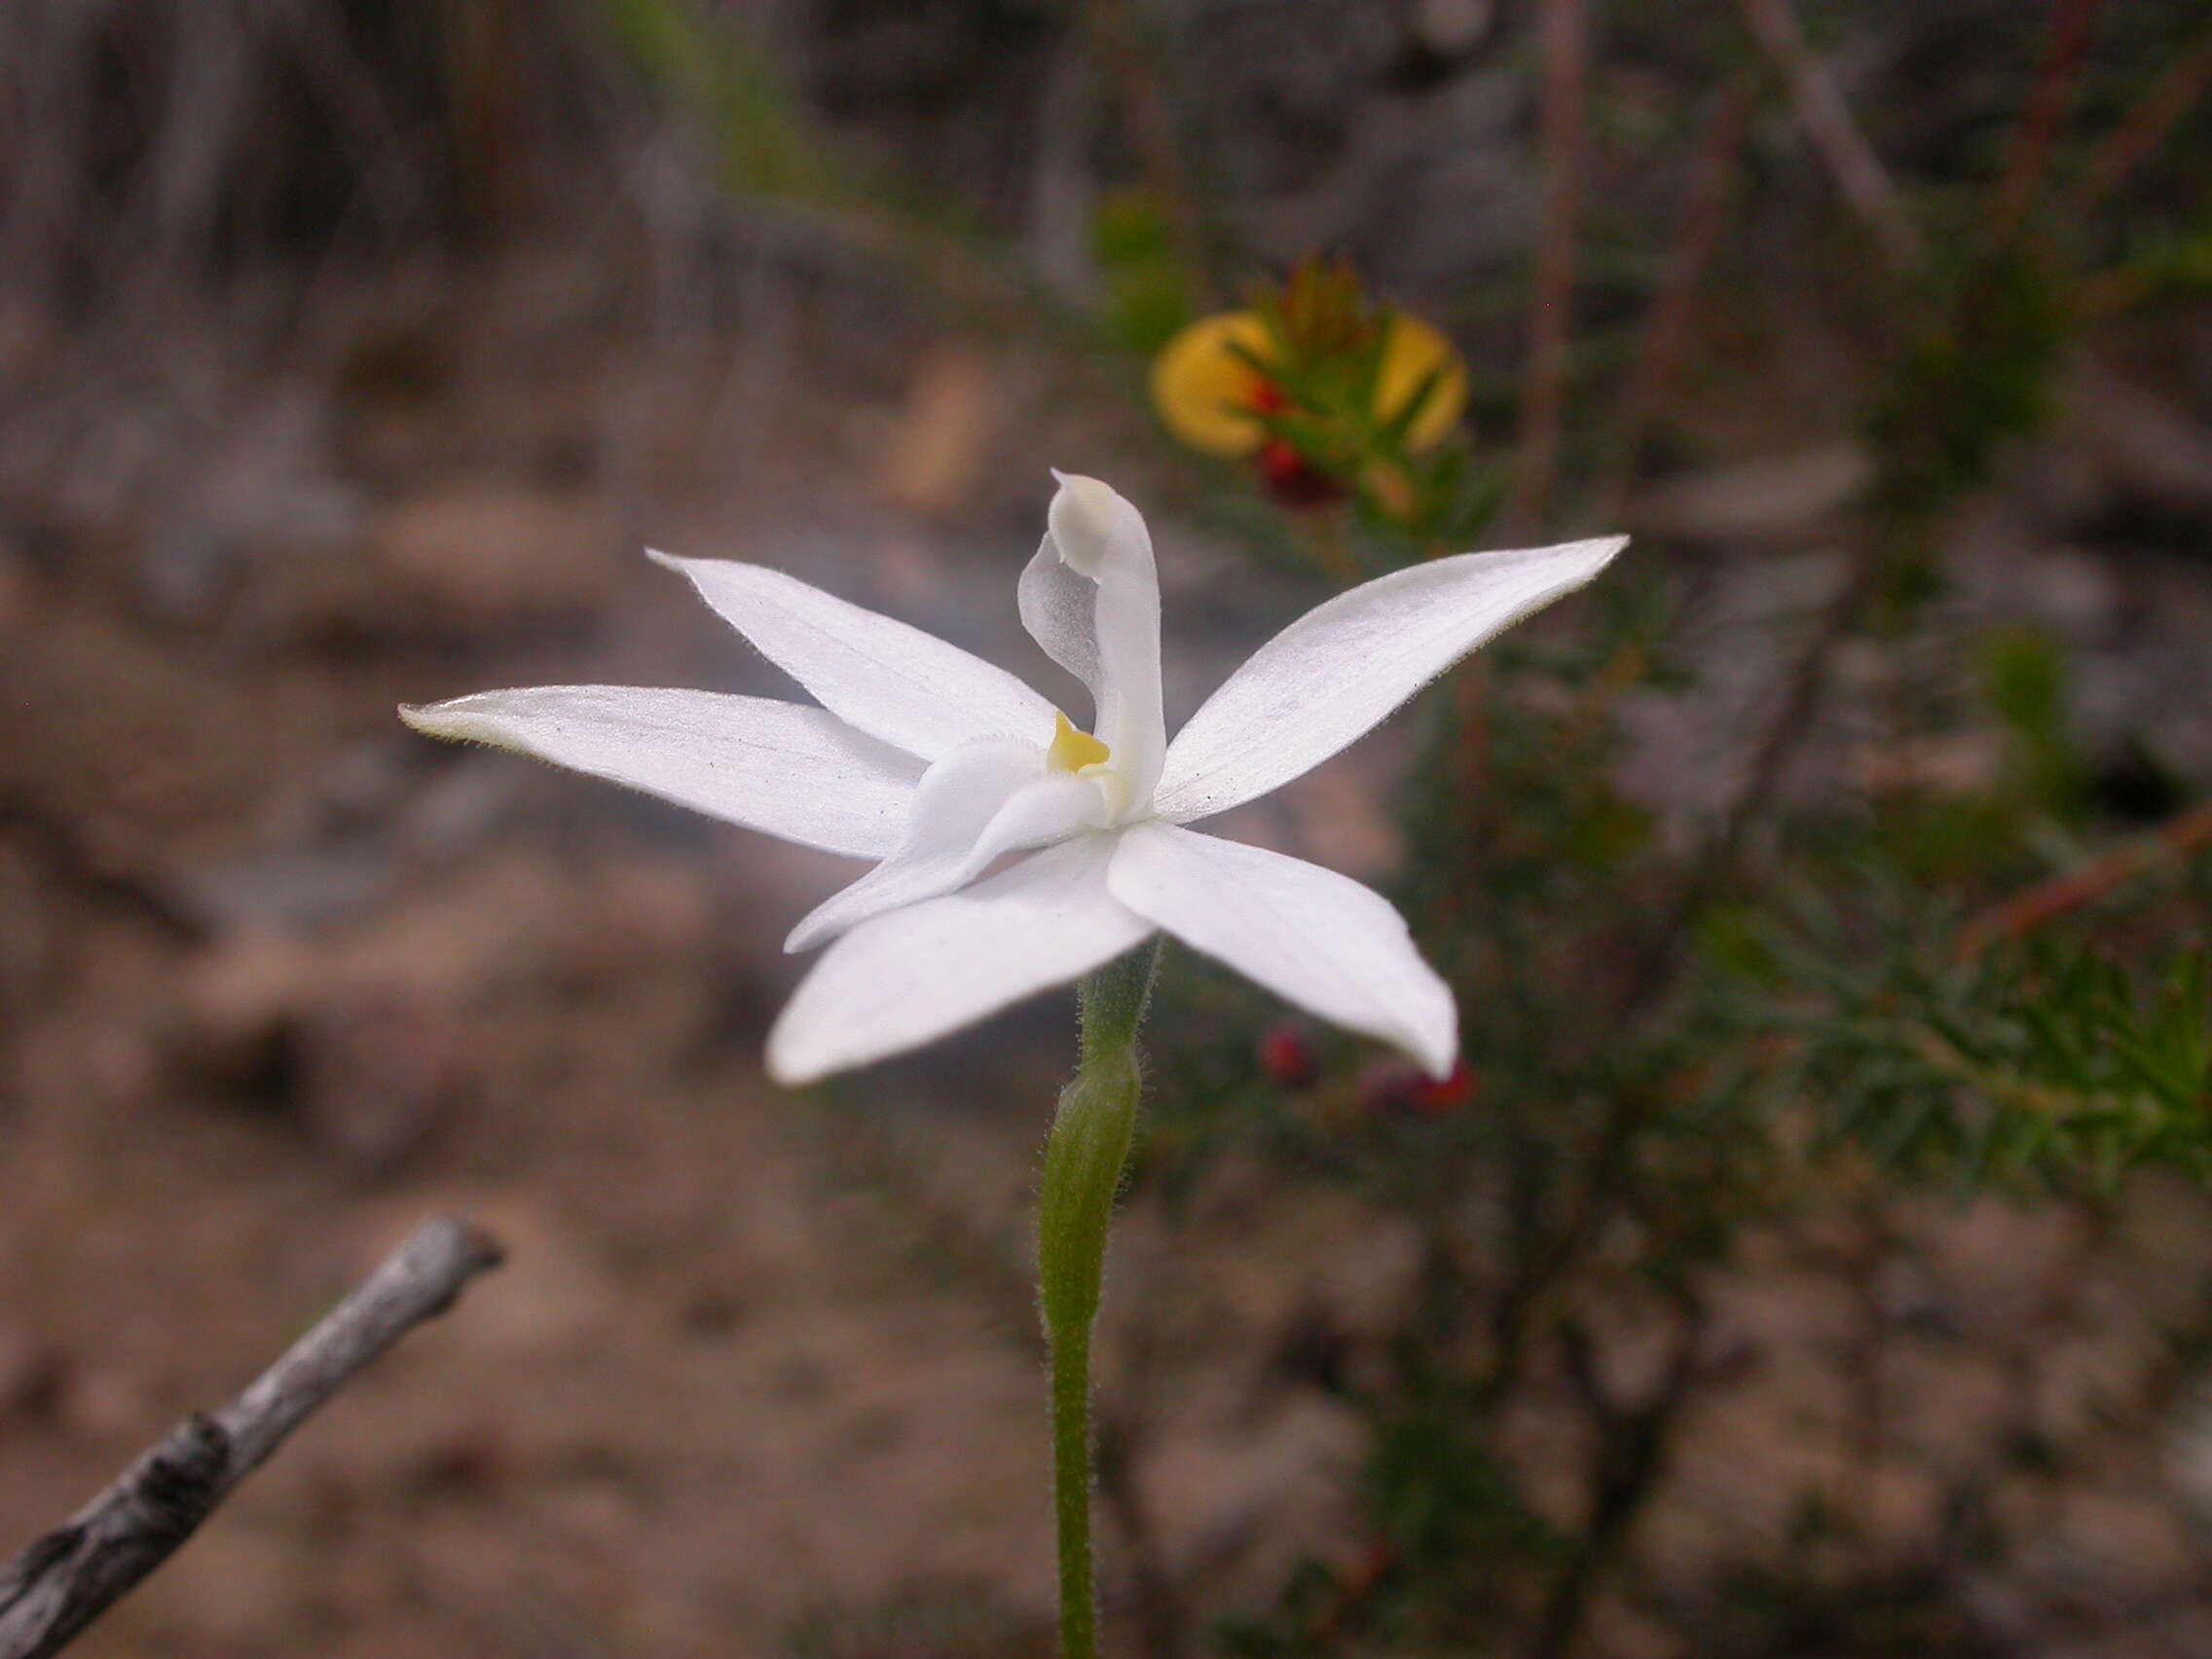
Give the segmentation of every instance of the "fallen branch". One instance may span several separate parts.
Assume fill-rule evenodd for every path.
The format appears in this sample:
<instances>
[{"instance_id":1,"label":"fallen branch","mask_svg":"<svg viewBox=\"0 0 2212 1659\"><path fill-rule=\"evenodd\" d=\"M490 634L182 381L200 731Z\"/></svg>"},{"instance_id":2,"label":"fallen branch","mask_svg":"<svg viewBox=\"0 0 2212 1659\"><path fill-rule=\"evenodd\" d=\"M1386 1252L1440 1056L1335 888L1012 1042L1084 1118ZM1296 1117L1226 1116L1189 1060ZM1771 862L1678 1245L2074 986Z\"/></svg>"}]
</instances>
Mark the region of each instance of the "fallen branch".
<instances>
[{"instance_id":1,"label":"fallen branch","mask_svg":"<svg viewBox=\"0 0 2212 1659\"><path fill-rule=\"evenodd\" d=\"M1993 943L2019 940L2040 927L2088 906L2155 868L2181 861L2212 847L2212 803L2179 814L2152 834L2130 842L2065 874L2027 889L1979 915L1961 932L1955 954L1961 962L1972 959Z\"/></svg>"},{"instance_id":2,"label":"fallen branch","mask_svg":"<svg viewBox=\"0 0 2212 1659\"><path fill-rule=\"evenodd\" d=\"M488 1235L449 1216L427 1220L356 1289L233 1402L212 1416L192 1414L67 1524L35 1541L0 1573L0 1659L41 1659L60 1651L92 1621L165 1561L299 1424L409 1330L447 1309L473 1277L499 1263L503 1252Z\"/></svg>"}]
</instances>

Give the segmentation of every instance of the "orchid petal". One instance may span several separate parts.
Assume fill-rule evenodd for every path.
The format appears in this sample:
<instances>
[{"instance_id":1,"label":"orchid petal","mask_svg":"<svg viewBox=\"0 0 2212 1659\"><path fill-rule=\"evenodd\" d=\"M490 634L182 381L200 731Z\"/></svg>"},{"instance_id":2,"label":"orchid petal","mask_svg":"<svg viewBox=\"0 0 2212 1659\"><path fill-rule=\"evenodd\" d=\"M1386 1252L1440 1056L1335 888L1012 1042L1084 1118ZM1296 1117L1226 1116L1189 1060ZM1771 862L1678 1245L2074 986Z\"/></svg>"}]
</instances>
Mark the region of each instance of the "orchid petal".
<instances>
[{"instance_id":1,"label":"orchid petal","mask_svg":"<svg viewBox=\"0 0 2212 1659\"><path fill-rule=\"evenodd\" d=\"M1113 837L1084 836L1047 849L968 889L883 914L852 930L830 948L801 982L769 1034L767 1050L770 1074L786 1085L802 1084L912 1048L977 1021L1039 991L1074 979L1140 943L1154 929L1108 894L1104 877Z\"/></svg>"},{"instance_id":2,"label":"orchid petal","mask_svg":"<svg viewBox=\"0 0 2212 1659\"><path fill-rule=\"evenodd\" d=\"M407 724L429 735L498 746L636 789L729 822L838 854L878 859L898 846L922 768L918 760L853 729L824 710L770 699L681 689L580 685L488 691L400 712Z\"/></svg>"},{"instance_id":3,"label":"orchid petal","mask_svg":"<svg viewBox=\"0 0 2212 1659\"><path fill-rule=\"evenodd\" d=\"M1179 732L1166 756L1154 804L1159 816L1178 824L1207 817L1265 793L1303 774L1363 735L1453 664L1508 626L1595 577L1625 544L1626 537L1608 537L1537 549L1464 554L1398 571L1338 595L1290 625L1237 669Z\"/></svg>"},{"instance_id":4,"label":"orchid petal","mask_svg":"<svg viewBox=\"0 0 2212 1659\"><path fill-rule=\"evenodd\" d=\"M739 562L682 559L656 553L651 557L687 577L710 607L831 712L865 733L931 761L981 737L1009 736L1043 744L1051 739L1055 711L1050 702L1012 675L931 634L851 604L784 572Z\"/></svg>"},{"instance_id":5,"label":"orchid petal","mask_svg":"<svg viewBox=\"0 0 2212 1659\"><path fill-rule=\"evenodd\" d=\"M1030 746L996 741L972 745L928 769L914 794L906 833L898 850L872 869L819 905L795 926L786 942L787 952L807 950L878 914L966 886L1002 854L1043 845L1104 823L1104 798L1095 784L1067 774L1045 772L1042 755Z\"/></svg>"},{"instance_id":6,"label":"orchid petal","mask_svg":"<svg viewBox=\"0 0 2212 1659\"><path fill-rule=\"evenodd\" d=\"M1161 688L1160 602L1157 569L1148 530L1139 511L1106 484L1080 475L1059 475L1060 485L1050 508L1048 535L1018 583L1018 601L1023 623L1050 657L1087 683L1096 704L1093 734L1107 745L1124 796L1118 804L1124 816L1140 811L1151 796L1165 746Z\"/></svg>"},{"instance_id":7,"label":"orchid petal","mask_svg":"<svg viewBox=\"0 0 2212 1659\"><path fill-rule=\"evenodd\" d=\"M1161 823L1147 823L1123 830L1108 875L1109 890L1123 904L1206 955L1213 956L1285 999L1334 1023L1382 1039L1404 1050L1438 1078L1450 1073L1456 1051L1456 1011L1450 988L1419 954L1403 918L1385 899L1348 878L1307 862Z\"/></svg>"},{"instance_id":8,"label":"orchid petal","mask_svg":"<svg viewBox=\"0 0 2212 1659\"><path fill-rule=\"evenodd\" d=\"M1105 828L1108 816L1104 794L1093 779L1051 772L1015 792L988 824L971 851L968 863L969 879L1005 853L1039 847L1073 836L1081 831Z\"/></svg>"}]
</instances>

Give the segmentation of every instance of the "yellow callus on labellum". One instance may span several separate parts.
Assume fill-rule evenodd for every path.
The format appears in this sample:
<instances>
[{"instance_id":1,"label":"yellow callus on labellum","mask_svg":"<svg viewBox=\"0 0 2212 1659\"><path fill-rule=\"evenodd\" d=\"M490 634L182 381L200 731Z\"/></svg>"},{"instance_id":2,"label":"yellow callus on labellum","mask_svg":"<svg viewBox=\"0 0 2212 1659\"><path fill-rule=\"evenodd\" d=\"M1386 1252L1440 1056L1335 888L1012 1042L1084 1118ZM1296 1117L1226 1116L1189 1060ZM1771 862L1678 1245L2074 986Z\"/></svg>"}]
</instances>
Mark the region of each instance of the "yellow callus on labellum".
<instances>
[{"instance_id":1,"label":"yellow callus on labellum","mask_svg":"<svg viewBox=\"0 0 2212 1659\"><path fill-rule=\"evenodd\" d=\"M1287 407L1280 391L1247 357L1266 363L1275 355L1275 341L1264 320L1252 311L1216 313L1190 324L1170 340L1155 360L1152 376L1153 402L1173 436L1193 449L1227 458L1246 457L1259 450L1268 435L1254 415L1275 413ZM1466 407L1467 384L1463 364L1451 343L1435 326L1395 312L1384 321L1387 332L1376 391L1376 416L1385 421L1401 413L1433 375L1434 387L1408 429L1407 444L1416 451L1435 446L1457 424Z\"/></svg>"},{"instance_id":2,"label":"yellow callus on labellum","mask_svg":"<svg viewBox=\"0 0 2212 1659\"><path fill-rule=\"evenodd\" d=\"M1055 731L1047 752L1047 764L1051 769L1080 776L1090 766L1102 766L1111 760L1110 747L1093 735L1076 728L1063 712L1055 711Z\"/></svg>"}]
</instances>

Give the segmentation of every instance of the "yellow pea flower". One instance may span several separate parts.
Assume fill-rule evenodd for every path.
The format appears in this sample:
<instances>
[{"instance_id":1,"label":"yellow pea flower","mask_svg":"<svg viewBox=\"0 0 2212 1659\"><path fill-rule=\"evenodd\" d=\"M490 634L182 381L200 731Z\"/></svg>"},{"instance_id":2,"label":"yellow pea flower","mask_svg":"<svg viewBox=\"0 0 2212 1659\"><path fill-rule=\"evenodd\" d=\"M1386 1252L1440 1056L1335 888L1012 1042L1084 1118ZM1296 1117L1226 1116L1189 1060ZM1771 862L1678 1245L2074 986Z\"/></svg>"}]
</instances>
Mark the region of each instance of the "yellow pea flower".
<instances>
[{"instance_id":1,"label":"yellow pea flower","mask_svg":"<svg viewBox=\"0 0 2212 1659\"><path fill-rule=\"evenodd\" d=\"M1268 435L1253 415L1277 413L1288 406L1284 395L1244 354L1265 363L1274 358L1278 343L1258 313L1243 311L1212 314L1192 323L1171 339L1154 361L1151 387L1155 406L1171 433L1182 443L1200 452L1234 459L1260 450ZM1392 312L1382 319L1387 332L1376 387L1374 417L1384 422L1402 413L1425 382L1435 375L1435 386L1406 433L1407 447L1417 451L1435 446L1456 425L1466 408L1467 381L1463 364L1450 341L1430 323Z\"/></svg>"},{"instance_id":2,"label":"yellow pea flower","mask_svg":"<svg viewBox=\"0 0 2212 1659\"><path fill-rule=\"evenodd\" d=\"M1265 361L1272 353L1272 338L1262 319L1252 312L1215 313L1195 321L1177 333L1159 353L1152 367L1151 388L1155 407L1171 433L1191 449L1234 459L1256 451L1266 435L1251 414L1271 410L1272 385L1238 354L1238 348Z\"/></svg>"}]
</instances>

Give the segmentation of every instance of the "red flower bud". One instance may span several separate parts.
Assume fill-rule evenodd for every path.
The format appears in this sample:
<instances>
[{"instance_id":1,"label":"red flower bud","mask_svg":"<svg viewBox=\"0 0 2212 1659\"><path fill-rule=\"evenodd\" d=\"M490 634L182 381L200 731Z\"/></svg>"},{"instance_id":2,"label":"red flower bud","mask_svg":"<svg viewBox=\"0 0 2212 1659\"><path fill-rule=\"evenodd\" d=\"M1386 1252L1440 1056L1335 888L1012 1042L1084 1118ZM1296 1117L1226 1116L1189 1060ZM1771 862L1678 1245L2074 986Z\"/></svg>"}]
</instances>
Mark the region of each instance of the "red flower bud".
<instances>
[{"instance_id":1,"label":"red flower bud","mask_svg":"<svg viewBox=\"0 0 2212 1659\"><path fill-rule=\"evenodd\" d=\"M1312 466L1297 449L1283 438L1269 438L1259 451L1259 468L1268 491L1281 504L1298 510L1328 505L1345 498L1348 493L1343 484Z\"/></svg>"},{"instance_id":2,"label":"red flower bud","mask_svg":"<svg viewBox=\"0 0 2212 1659\"><path fill-rule=\"evenodd\" d=\"M1258 1047L1258 1058L1261 1069L1273 1081L1287 1089L1302 1089L1310 1086L1318 1077L1319 1063L1312 1043L1304 1030L1293 1024L1283 1024L1271 1029L1262 1038Z\"/></svg>"},{"instance_id":3,"label":"red flower bud","mask_svg":"<svg viewBox=\"0 0 2212 1659\"><path fill-rule=\"evenodd\" d=\"M1440 1117L1469 1103L1475 1095L1475 1078L1464 1060L1457 1062L1446 1078L1439 1080L1422 1075L1418 1078L1407 1091L1406 1104L1422 1117Z\"/></svg>"}]
</instances>

